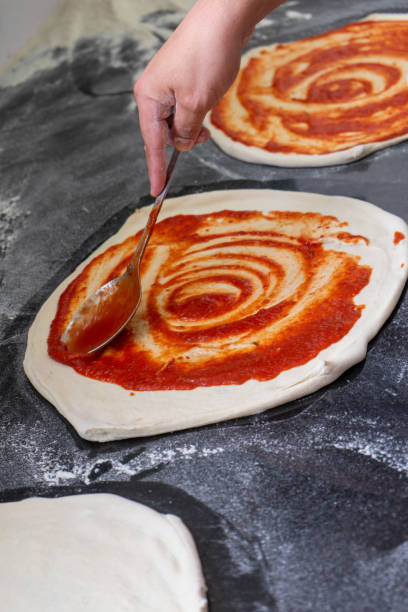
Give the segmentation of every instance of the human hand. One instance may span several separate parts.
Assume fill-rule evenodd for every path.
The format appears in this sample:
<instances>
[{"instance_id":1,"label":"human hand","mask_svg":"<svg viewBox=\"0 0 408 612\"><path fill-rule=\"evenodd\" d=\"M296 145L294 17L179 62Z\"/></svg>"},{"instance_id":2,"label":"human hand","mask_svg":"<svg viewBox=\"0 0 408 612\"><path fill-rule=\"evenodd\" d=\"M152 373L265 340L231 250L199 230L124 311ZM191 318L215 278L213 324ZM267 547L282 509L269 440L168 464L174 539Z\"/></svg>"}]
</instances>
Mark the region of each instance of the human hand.
<instances>
[{"instance_id":1,"label":"human hand","mask_svg":"<svg viewBox=\"0 0 408 612\"><path fill-rule=\"evenodd\" d=\"M198 0L191 10L168 40L155 55L135 84L134 93L138 108L140 125L145 145L145 150L152 195L157 195L164 186L166 163L165 145L172 144L180 151L186 151L196 144L208 140L210 132L201 126L205 115L219 100L232 83L239 69L242 47L249 40L256 22L283 0Z\"/></svg>"}]
</instances>

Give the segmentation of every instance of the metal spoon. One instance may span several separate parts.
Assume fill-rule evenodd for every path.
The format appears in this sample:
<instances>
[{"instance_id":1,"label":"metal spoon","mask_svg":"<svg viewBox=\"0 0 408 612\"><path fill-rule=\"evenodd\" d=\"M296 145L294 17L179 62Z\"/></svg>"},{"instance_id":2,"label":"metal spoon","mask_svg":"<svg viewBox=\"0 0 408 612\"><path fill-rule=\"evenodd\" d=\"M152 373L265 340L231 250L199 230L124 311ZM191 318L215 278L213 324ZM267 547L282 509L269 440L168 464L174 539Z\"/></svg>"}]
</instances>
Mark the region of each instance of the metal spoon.
<instances>
[{"instance_id":1,"label":"metal spoon","mask_svg":"<svg viewBox=\"0 0 408 612\"><path fill-rule=\"evenodd\" d=\"M163 202L167 194L171 178L180 152L174 149L167 169L165 185L162 191L156 199L130 264L122 275L105 284L89 297L70 320L61 337L62 341L70 353L82 355L91 353L103 347L120 333L134 315L140 303L142 294L140 276L140 264L146 247L154 227Z\"/></svg>"}]
</instances>

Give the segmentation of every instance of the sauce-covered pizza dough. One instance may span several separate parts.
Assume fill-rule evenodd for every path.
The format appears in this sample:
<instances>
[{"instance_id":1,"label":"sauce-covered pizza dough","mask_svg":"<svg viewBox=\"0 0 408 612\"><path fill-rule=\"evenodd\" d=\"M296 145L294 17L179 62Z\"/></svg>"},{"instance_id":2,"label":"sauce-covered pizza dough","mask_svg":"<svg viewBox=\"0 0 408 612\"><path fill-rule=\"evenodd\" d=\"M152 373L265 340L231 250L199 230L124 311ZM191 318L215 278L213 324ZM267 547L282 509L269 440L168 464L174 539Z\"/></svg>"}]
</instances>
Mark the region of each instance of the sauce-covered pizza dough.
<instances>
[{"instance_id":1,"label":"sauce-covered pizza dough","mask_svg":"<svg viewBox=\"0 0 408 612\"><path fill-rule=\"evenodd\" d=\"M205 120L214 140L226 153L245 161L282 166L322 166L354 161L372 152L408 138L408 14L373 14L362 20L325 33L294 42L255 48L243 55L240 72L232 86Z\"/></svg>"},{"instance_id":2,"label":"sauce-covered pizza dough","mask_svg":"<svg viewBox=\"0 0 408 612\"><path fill-rule=\"evenodd\" d=\"M110 494L89 494L54 499L32 498L23 501L0 504L0 586L2 609L8 612L19 612L26 610L33 612L164 612L205 612L207 608L203 575L193 539L181 520L177 516L161 514L141 504Z\"/></svg>"},{"instance_id":3,"label":"sauce-covered pizza dough","mask_svg":"<svg viewBox=\"0 0 408 612\"><path fill-rule=\"evenodd\" d=\"M368 247L369 239L345 231L345 225L333 216L313 212L285 211L242 211L225 210L201 215L175 215L157 223L141 266L143 301L125 331L97 355L83 356L68 352L60 337L87 295L91 295L96 283L104 284L124 272L140 238L140 232L113 246L92 260L62 294L48 339L48 350L50 357L73 368L83 376L120 385L132 391L154 391L192 389L205 386L241 384L251 379L269 380L286 370L305 364L326 348L346 335L361 316L362 307L354 304L354 298L369 283L372 267L359 264L359 256L343 251L323 248L326 241L338 242L338 248L363 241Z\"/></svg>"},{"instance_id":4,"label":"sauce-covered pizza dough","mask_svg":"<svg viewBox=\"0 0 408 612\"><path fill-rule=\"evenodd\" d=\"M101 441L170 431L255 413L305 395L327 384L365 356L367 344L391 312L401 292L407 273L407 226L401 219L365 202L348 198L268 190L240 190L212 192L168 200L146 251L142 269L143 298L138 311L125 332L99 353L87 358L68 355L59 339L68 321L84 299L109 279L121 273L130 259L149 211L139 209L113 238L107 241L55 291L38 313L29 334L25 363L26 374L39 391L72 423L82 437Z\"/></svg>"}]
</instances>

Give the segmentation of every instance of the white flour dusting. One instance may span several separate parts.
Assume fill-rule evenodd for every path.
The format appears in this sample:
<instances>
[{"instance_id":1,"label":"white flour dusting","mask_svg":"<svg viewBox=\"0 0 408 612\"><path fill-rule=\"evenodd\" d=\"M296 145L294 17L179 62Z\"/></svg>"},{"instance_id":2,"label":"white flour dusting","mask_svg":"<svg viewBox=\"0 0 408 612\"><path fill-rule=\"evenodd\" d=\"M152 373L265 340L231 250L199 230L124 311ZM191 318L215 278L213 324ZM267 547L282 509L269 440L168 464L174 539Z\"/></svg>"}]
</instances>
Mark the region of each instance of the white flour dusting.
<instances>
[{"instance_id":1,"label":"white flour dusting","mask_svg":"<svg viewBox=\"0 0 408 612\"><path fill-rule=\"evenodd\" d=\"M80 483L89 484L97 479L99 467L103 468L103 463L110 462L109 473L110 478L123 476L127 478L137 475L146 470L151 470L165 464L173 464L202 457L206 457L224 452L223 448L218 447L212 449L204 447L191 446L176 446L172 448L166 448L150 449L126 463L123 462L123 452L113 453L107 459L89 460L74 465L71 471L66 470L63 465L55 465L55 457L51 462L51 456L44 454L38 466L42 473L42 480L51 485L59 485L68 484L73 480Z\"/></svg>"},{"instance_id":2,"label":"white flour dusting","mask_svg":"<svg viewBox=\"0 0 408 612\"><path fill-rule=\"evenodd\" d=\"M48 69L58 64L60 57L53 54L52 49L59 48L72 49L78 40L85 37L106 36L113 40L128 36L135 38L138 42L151 47L153 53L157 39L152 35L151 26L140 21L154 10L173 11L179 14L180 20L193 4L195 0L155 0L154 5L148 0L62 0L51 16L38 31L23 47L6 62L0 70L0 85L4 86L15 85L22 82L36 71ZM166 32L161 32L164 37Z\"/></svg>"},{"instance_id":3,"label":"white flour dusting","mask_svg":"<svg viewBox=\"0 0 408 612\"><path fill-rule=\"evenodd\" d=\"M340 435L338 440L332 443L332 447L337 449L349 451L368 457L401 473L408 474L408 452L407 448L395 448L395 444L393 444L393 438L382 433L377 434L374 439L359 439L358 436L350 439L346 439Z\"/></svg>"},{"instance_id":4,"label":"white flour dusting","mask_svg":"<svg viewBox=\"0 0 408 612\"><path fill-rule=\"evenodd\" d=\"M308 20L312 19L312 14L310 13L303 13L298 11L292 10L288 10L285 12L285 16L289 19Z\"/></svg>"},{"instance_id":5,"label":"white flour dusting","mask_svg":"<svg viewBox=\"0 0 408 612\"><path fill-rule=\"evenodd\" d=\"M14 442L11 430L3 431L2 439L6 439L12 455L14 447L18 448L20 457L24 457L25 475L35 482L53 485L89 484L99 479L122 480L161 468L199 459L208 459L224 453L230 454L253 450L301 462L304 454L321 456L322 451L339 450L364 456L399 473L408 475L408 446L384 429L377 419L361 418L348 419L348 433L344 433L344 423L341 416L328 413L324 419L316 422L316 416L306 414L300 416L300 428L287 428L287 421L277 422L266 432L261 424L252 428L250 434L244 437L231 435L231 430L219 431L220 436L209 437L205 443L182 444L173 438L162 437L150 441L145 448L143 439L135 440L134 449L127 452L122 449L104 454L89 457L86 452L72 454L62 450L57 441L47 445L44 441L44 430L41 421L31 426L27 437L17 427Z\"/></svg>"},{"instance_id":6,"label":"white flour dusting","mask_svg":"<svg viewBox=\"0 0 408 612\"><path fill-rule=\"evenodd\" d=\"M276 20L270 17L270 16L266 16L257 26L258 30L259 28L268 27L276 23Z\"/></svg>"},{"instance_id":7,"label":"white flour dusting","mask_svg":"<svg viewBox=\"0 0 408 612\"><path fill-rule=\"evenodd\" d=\"M364 456L399 473L408 475L408 446L405 439L399 439L395 436L395 432L387 430L387 426L377 419L371 419L367 416L347 418L347 425L343 416L328 413L324 420L317 424L313 423L313 415L309 418L307 414L298 418L305 418L306 422L301 438L299 438L298 433L289 430L287 435L279 431L280 425L276 426L276 437L272 440L262 434L240 442L241 446L254 446L263 450L296 458L303 452L313 452L328 451L332 449L344 451ZM343 433L346 427L347 432Z\"/></svg>"},{"instance_id":8,"label":"white flour dusting","mask_svg":"<svg viewBox=\"0 0 408 612\"><path fill-rule=\"evenodd\" d=\"M17 230L23 219L30 215L30 211L21 211L18 206L19 198L20 197L16 196L6 200L0 200L0 259L4 257L13 240L17 239Z\"/></svg>"},{"instance_id":9,"label":"white flour dusting","mask_svg":"<svg viewBox=\"0 0 408 612\"><path fill-rule=\"evenodd\" d=\"M199 458L209 458L224 452L224 448L218 445L212 447L207 443L202 445L194 444L181 444L171 440L160 438L153 442L149 442L149 448L144 448L143 440L139 440L135 452L129 451L128 455L123 449L110 453L105 456L101 453L96 457L91 458L81 453L67 457L67 452L61 449L58 442L47 445L44 441L44 429L42 423L38 422L30 427L28 436L24 436L20 430L16 427L15 438L9 428L2 426L1 439L7 440L7 446L11 454L15 455L14 449L18 449L18 454L23 458L26 472L37 483L46 483L50 485L89 484L95 481L104 474L109 474L109 479L122 480L165 465L186 462Z\"/></svg>"}]
</instances>

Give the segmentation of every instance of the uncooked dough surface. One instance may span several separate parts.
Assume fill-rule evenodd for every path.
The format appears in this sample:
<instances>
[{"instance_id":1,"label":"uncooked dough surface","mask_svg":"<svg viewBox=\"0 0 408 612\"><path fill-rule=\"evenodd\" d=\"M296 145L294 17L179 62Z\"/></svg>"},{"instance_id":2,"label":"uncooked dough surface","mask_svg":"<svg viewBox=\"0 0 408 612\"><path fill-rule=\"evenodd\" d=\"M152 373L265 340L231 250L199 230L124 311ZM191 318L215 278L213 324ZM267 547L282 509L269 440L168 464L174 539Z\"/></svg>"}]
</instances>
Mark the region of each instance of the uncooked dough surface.
<instances>
[{"instance_id":1,"label":"uncooked dough surface","mask_svg":"<svg viewBox=\"0 0 408 612\"><path fill-rule=\"evenodd\" d=\"M9 612L144 612L203 612L207 610L204 579L193 539L181 520L177 516L161 514L141 504L110 494L89 494L54 499L32 498L23 501L0 504L0 589L2 610Z\"/></svg>"},{"instance_id":2,"label":"uncooked dough surface","mask_svg":"<svg viewBox=\"0 0 408 612\"><path fill-rule=\"evenodd\" d=\"M282 166L320 166L351 162L370 153L408 138L408 14L373 14L360 21L326 33L290 43L255 48L243 55L240 71L234 83L219 103L207 117L206 122L216 143L227 153L245 161Z\"/></svg>"},{"instance_id":3,"label":"uncooked dough surface","mask_svg":"<svg viewBox=\"0 0 408 612\"><path fill-rule=\"evenodd\" d=\"M99 441L154 434L195 426L259 412L315 391L338 377L344 370L365 357L367 344L389 315L400 294L407 275L407 226L402 220L370 204L349 198L269 190L237 190L204 193L167 200L157 232L148 248L142 282L143 303L123 338L92 361L85 377L80 360L65 365L49 357L47 343L51 326L67 321L77 306L75 289L82 298L91 293L110 276L119 273L132 253L136 233L144 226L148 210L137 210L116 235L106 242L61 285L42 307L29 333L24 369L34 385L74 426L82 437ZM309 338L297 344L318 347L296 364L286 358L276 370L284 338L298 330L303 321L313 321ZM348 271L363 273L363 280L348 300L347 312L354 317L347 331L342 330L344 311L333 313L325 308L332 291L346 294L354 281ZM166 242L166 228L176 221L185 229L183 219L188 221L191 235L195 219L200 219L199 243L183 247L182 232L173 249ZM231 360L219 377L190 385L190 372L222 363L227 355ZM261 373L250 362L244 380L237 377L243 360L260 354L265 347L270 350ZM122 370L131 377L113 383L106 374L115 362L119 365L122 354ZM338 337L319 348L320 336L326 336L328 326L340 331ZM274 316L254 331L252 322L264 320L266 311ZM166 368L179 373L166 388ZM64 312L61 306L74 288L74 297ZM128 352L120 353L129 338L133 345ZM132 387L133 371L140 381ZM142 363L146 381L139 377ZM146 361L137 361L142 351ZM62 320L54 316L63 311ZM312 317L324 312L322 319Z\"/></svg>"}]
</instances>

